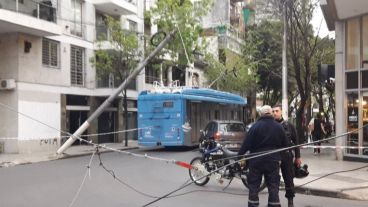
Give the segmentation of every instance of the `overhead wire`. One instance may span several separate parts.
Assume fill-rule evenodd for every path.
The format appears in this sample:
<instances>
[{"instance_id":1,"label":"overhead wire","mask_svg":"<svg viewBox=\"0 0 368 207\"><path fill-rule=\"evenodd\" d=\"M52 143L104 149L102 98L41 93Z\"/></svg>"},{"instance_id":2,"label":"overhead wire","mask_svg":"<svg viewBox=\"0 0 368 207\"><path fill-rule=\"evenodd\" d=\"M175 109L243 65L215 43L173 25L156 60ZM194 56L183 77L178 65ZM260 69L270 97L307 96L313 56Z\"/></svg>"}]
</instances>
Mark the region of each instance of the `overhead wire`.
<instances>
[{"instance_id":1,"label":"overhead wire","mask_svg":"<svg viewBox=\"0 0 368 207\"><path fill-rule=\"evenodd\" d=\"M308 143L301 144L293 146L262 153L253 156L245 155L241 155L237 157L244 157L236 161L237 162L244 161L271 154L295 148L304 146L323 142L345 136L349 134L360 130L368 125L363 126L358 128L354 130L344 133L340 135ZM148 206L164 198L168 197L172 194L190 185L195 182L208 176L222 169L234 164L235 163L230 163L218 168L199 178L181 186L178 188L162 196L158 197L154 200L144 205L144 206ZM70 134L71 136L75 136L67 132L65 132L49 125L34 118L28 115L18 111L14 109L7 105L0 102L0 105L10 110L28 118L41 124L63 133ZM142 157L160 161L163 161L167 163L173 163L177 164L177 161L173 159L167 159L145 155L137 154L129 152L125 152L124 154L133 155L138 157ZM87 141L78 137L74 137L81 141L94 146L95 147L99 147L111 150L116 152L123 153L123 151L107 147L105 145L95 144L90 141ZM363 166L362 168L367 166ZM329 175L323 176L325 177Z\"/></svg>"},{"instance_id":2,"label":"overhead wire","mask_svg":"<svg viewBox=\"0 0 368 207\"><path fill-rule=\"evenodd\" d=\"M343 173L350 172L366 168L368 168L368 165L366 165L356 168L348 170L337 171L330 173L327 174L319 177L317 178L302 184L294 187L295 188L299 188L306 185L321 179L329 176L332 175L340 173Z\"/></svg>"}]
</instances>

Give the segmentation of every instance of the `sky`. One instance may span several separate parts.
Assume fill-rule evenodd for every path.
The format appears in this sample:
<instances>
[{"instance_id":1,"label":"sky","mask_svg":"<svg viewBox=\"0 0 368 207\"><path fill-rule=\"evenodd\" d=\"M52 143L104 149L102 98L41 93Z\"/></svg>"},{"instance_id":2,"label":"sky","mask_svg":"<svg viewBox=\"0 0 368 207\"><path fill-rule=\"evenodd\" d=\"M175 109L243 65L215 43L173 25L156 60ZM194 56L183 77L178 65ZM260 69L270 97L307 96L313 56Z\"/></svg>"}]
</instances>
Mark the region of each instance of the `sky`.
<instances>
[{"instance_id":1,"label":"sky","mask_svg":"<svg viewBox=\"0 0 368 207\"><path fill-rule=\"evenodd\" d=\"M319 36L322 38L327 36L327 35L331 38L335 38L335 33L334 31L330 32L327 27L327 25L324 18L323 14L319 5L319 3L314 12L314 14L312 19L312 23L315 33L316 34L317 34L319 26L321 25L320 32L319 31ZM321 23L322 20L322 25Z\"/></svg>"}]
</instances>

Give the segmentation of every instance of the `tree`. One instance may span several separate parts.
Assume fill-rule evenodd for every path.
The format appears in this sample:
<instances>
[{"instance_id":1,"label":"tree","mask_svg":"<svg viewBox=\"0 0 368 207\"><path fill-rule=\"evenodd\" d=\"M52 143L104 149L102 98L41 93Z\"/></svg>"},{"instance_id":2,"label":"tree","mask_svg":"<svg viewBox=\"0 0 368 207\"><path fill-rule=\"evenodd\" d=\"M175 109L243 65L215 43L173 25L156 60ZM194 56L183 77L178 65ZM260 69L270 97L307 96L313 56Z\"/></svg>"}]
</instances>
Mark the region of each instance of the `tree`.
<instances>
[{"instance_id":1,"label":"tree","mask_svg":"<svg viewBox=\"0 0 368 207\"><path fill-rule=\"evenodd\" d=\"M288 50L292 65L292 67L295 73L294 79L295 79L300 99L299 103L296 107L296 126L299 138L304 140L307 121L308 123L309 118L304 116L309 102L310 104L312 76L312 68L311 61L319 43L318 36L314 36L313 29L311 25L312 15L316 6L317 5L309 0L299 0L295 1L286 1L286 6L288 37Z\"/></svg>"},{"instance_id":2,"label":"tree","mask_svg":"<svg viewBox=\"0 0 368 207\"><path fill-rule=\"evenodd\" d=\"M201 18L203 16L208 12L212 5L212 0L191 1L189 0L157 0L155 5L146 14L147 18L150 17L153 24L157 25L159 32L167 34L175 29L178 29L178 33L167 47L167 50L162 52L168 54L173 58L176 58L179 53L178 65L186 65L193 62L193 55L192 51L197 50L203 50L203 42L198 41L202 33Z\"/></svg>"},{"instance_id":3,"label":"tree","mask_svg":"<svg viewBox=\"0 0 368 207\"><path fill-rule=\"evenodd\" d=\"M312 87L312 95L318 103L319 108L319 112L325 114L327 120L329 120L330 111L334 117L335 115L335 99L334 82L328 80L322 84L318 81L314 81ZM320 40L320 44L319 44L313 57L312 64L315 69L312 74L312 80L319 80L317 72L317 68L322 64L328 64L333 65L335 61L335 47L334 40L327 37ZM327 95L328 101L328 106L326 110L324 107L324 99Z\"/></svg>"},{"instance_id":4,"label":"tree","mask_svg":"<svg viewBox=\"0 0 368 207\"><path fill-rule=\"evenodd\" d=\"M257 51L254 55L254 60L263 60L261 65L259 65L257 73L259 76L259 91L263 96L263 100L264 104L273 105L281 101L281 86L280 84L282 76L282 64L281 60L282 48L282 25L280 21L262 21L256 26L250 30L248 36L252 36L252 38L247 38L246 45L256 45Z\"/></svg>"},{"instance_id":5,"label":"tree","mask_svg":"<svg viewBox=\"0 0 368 207\"><path fill-rule=\"evenodd\" d=\"M242 95L243 97L247 97L247 103L249 111L248 121L253 121L256 117L256 113L255 109L256 105L256 101L257 81L259 80L257 72L259 66L263 63L264 59L258 59L256 54L258 51L256 46L261 41L258 39L253 39L254 35L248 35L246 38L242 54L238 54L228 49L224 49L220 50L219 59L214 58L211 54L207 54L205 59L208 65L205 69L205 73L210 87L214 87L220 90L230 91ZM248 44L247 41L254 41L254 44Z\"/></svg>"},{"instance_id":6,"label":"tree","mask_svg":"<svg viewBox=\"0 0 368 207\"><path fill-rule=\"evenodd\" d=\"M96 69L96 74L99 79L106 79L106 76L109 81L109 87L114 87L120 85L137 65L139 56L137 35L133 32L129 31L123 29L120 21L109 16L106 16L104 19L107 30L106 31L106 35L98 37L97 44L98 48L95 52L95 58L90 60L94 65ZM123 103L125 122L125 130L129 129L128 128L127 97L127 92L126 87L123 93ZM127 140L129 134L125 133L125 144L127 147ZM109 43L109 47L104 47L107 39ZM111 84L111 77L113 77L113 80Z\"/></svg>"},{"instance_id":7,"label":"tree","mask_svg":"<svg viewBox=\"0 0 368 207\"><path fill-rule=\"evenodd\" d=\"M311 23L313 12L317 5L317 1L311 0L265 0L261 1L264 8L264 13L269 14L277 19L281 19L283 12L285 11L287 18L287 27L288 35L287 39L288 49L288 74L292 79L296 86L296 93L291 96L297 95L297 98L293 101L296 109L296 126L299 138L303 139L305 135L307 122L310 118L310 113L305 116L307 110L310 109L312 86L316 79L311 79L317 68L313 64L318 49L324 50L323 46L319 46L324 43L314 32Z\"/></svg>"}]
</instances>

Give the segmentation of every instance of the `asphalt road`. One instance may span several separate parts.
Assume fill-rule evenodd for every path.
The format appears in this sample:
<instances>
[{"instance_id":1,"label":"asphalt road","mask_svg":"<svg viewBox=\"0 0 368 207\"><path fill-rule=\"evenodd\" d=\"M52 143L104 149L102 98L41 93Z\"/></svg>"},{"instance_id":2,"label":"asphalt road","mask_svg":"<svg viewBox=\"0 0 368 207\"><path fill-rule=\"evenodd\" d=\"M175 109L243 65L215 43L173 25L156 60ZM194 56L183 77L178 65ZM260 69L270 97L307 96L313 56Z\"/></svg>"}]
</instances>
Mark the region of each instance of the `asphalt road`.
<instances>
[{"instance_id":1,"label":"asphalt road","mask_svg":"<svg viewBox=\"0 0 368 207\"><path fill-rule=\"evenodd\" d=\"M169 163L127 155L115 153L102 153L101 157L103 166L107 167L106 171L101 165L98 156L94 157L90 170L90 176L87 176L79 194L77 193L86 174L89 161L91 156L78 157L61 160L52 161L5 168L0 168L0 206L9 207L67 207L71 206L88 207L142 206L165 194L183 185L189 178L187 169ZM242 207L247 206L247 190L239 180L234 181L227 189L223 190L225 186L211 180L206 186L202 187L191 185L175 193L173 197L161 200L149 206L172 207L204 207L223 206ZM300 207L359 207L368 206L367 202L338 199L298 194L295 200L295 206ZM137 150L133 152L159 157L184 161L188 162L200 153L189 150L174 150L154 149L152 150ZM260 195L261 206L267 206L267 191ZM280 196L283 206L286 206L286 200L283 196L285 192L281 191ZM76 198L74 204L72 198ZM111 174L115 175L115 178Z\"/></svg>"}]
</instances>

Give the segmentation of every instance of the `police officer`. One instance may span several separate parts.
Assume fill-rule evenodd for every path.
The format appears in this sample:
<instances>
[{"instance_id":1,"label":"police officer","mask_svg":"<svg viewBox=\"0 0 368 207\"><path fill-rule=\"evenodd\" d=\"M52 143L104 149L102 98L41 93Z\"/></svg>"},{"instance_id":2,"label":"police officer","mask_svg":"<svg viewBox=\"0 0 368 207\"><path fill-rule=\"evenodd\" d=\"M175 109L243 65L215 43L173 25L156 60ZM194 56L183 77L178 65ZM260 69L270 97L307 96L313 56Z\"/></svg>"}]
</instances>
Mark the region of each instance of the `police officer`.
<instances>
[{"instance_id":1,"label":"police officer","mask_svg":"<svg viewBox=\"0 0 368 207\"><path fill-rule=\"evenodd\" d=\"M259 200L258 193L262 178L264 175L269 194L268 201L268 207L281 207L278 192L279 194L280 175L279 175L281 156L279 152L268 154L269 155L262 156L248 160L249 168L248 182L249 188L248 207L259 207ZM289 146L287 142L286 136L282 126L275 121L272 115L272 108L266 104L260 110L261 117L253 125L249 130L247 136L242 145L238 153L239 155L243 155L248 151L254 153L278 149Z\"/></svg>"},{"instance_id":2,"label":"police officer","mask_svg":"<svg viewBox=\"0 0 368 207\"><path fill-rule=\"evenodd\" d=\"M294 181L293 183L294 175L293 155L292 151L287 151L280 154L282 158L281 166L281 170L285 185L285 189L286 193L285 196L288 200L288 207L293 207L293 199L295 196ZM273 114L276 121L281 124L284 130L289 143L292 145L298 145L298 139L296 131L294 126L283 119L282 114L282 105L275 105L273 108ZM294 161L295 165L299 166L301 165L300 152L300 148L294 148L295 155L295 159Z\"/></svg>"}]
</instances>

